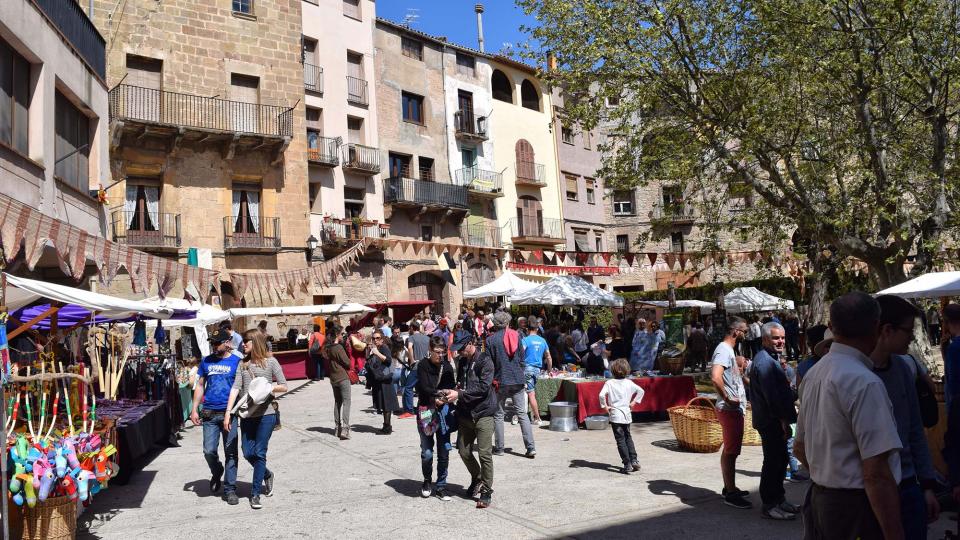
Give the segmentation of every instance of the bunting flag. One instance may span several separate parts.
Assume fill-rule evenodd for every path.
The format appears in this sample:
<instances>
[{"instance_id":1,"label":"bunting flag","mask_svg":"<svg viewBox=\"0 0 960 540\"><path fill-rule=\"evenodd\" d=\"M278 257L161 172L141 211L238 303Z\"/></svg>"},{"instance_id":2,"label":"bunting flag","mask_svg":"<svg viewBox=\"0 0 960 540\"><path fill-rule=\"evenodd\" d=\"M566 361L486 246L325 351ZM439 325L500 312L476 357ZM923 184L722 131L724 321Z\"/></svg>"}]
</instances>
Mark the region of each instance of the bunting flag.
<instances>
[{"instance_id":1,"label":"bunting flag","mask_svg":"<svg viewBox=\"0 0 960 540\"><path fill-rule=\"evenodd\" d=\"M583 252L579 252L575 254L576 263L578 266L582 266L586 265L588 256L588 254Z\"/></svg>"},{"instance_id":2,"label":"bunting flag","mask_svg":"<svg viewBox=\"0 0 960 540\"><path fill-rule=\"evenodd\" d=\"M686 265L688 258L686 253L680 253L679 255L678 253L678 259L680 264L680 268L681 272L686 270Z\"/></svg>"},{"instance_id":3,"label":"bunting flag","mask_svg":"<svg viewBox=\"0 0 960 540\"><path fill-rule=\"evenodd\" d=\"M448 252L443 252L438 256L437 261L440 268L443 279L452 286L456 287L458 283L457 274L457 265L455 261Z\"/></svg>"},{"instance_id":4,"label":"bunting flag","mask_svg":"<svg viewBox=\"0 0 960 540\"><path fill-rule=\"evenodd\" d=\"M562 251L557 251L556 254L560 262L565 262L566 254L566 252Z\"/></svg>"},{"instance_id":5,"label":"bunting flag","mask_svg":"<svg viewBox=\"0 0 960 540\"><path fill-rule=\"evenodd\" d=\"M512 261L505 264L508 270L526 273L562 275L616 275L620 270L616 267L586 266L541 265L535 264L517 263Z\"/></svg>"},{"instance_id":6,"label":"bunting flag","mask_svg":"<svg viewBox=\"0 0 960 540\"><path fill-rule=\"evenodd\" d=\"M674 270L674 268L677 258L676 254L672 253L665 253L664 256L666 262L670 270Z\"/></svg>"},{"instance_id":7,"label":"bunting flag","mask_svg":"<svg viewBox=\"0 0 960 540\"><path fill-rule=\"evenodd\" d=\"M635 257L633 253L628 252L623 254L623 258L627 263L628 266L632 267L634 262Z\"/></svg>"},{"instance_id":8,"label":"bunting flag","mask_svg":"<svg viewBox=\"0 0 960 540\"><path fill-rule=\"evenodd\" d=\"M658 255L657 253L647 253L647 256L649 260L650 264L650 266L655 266L657 261Z\"/></svg>"}]
</instances>

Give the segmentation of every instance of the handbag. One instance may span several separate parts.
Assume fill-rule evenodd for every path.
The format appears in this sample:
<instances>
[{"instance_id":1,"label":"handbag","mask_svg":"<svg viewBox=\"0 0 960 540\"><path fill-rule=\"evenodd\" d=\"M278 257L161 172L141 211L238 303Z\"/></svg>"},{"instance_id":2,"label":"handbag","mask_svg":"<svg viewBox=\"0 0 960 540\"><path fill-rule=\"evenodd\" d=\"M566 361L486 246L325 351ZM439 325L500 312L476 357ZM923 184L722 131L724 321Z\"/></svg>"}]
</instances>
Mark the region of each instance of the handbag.
<instances>
[{"instance_id":1,"label":"handbag","mask_svg":"<svg viewBox=\"0 0 960 540\"><path fill-rule=\"evenodd\" d=\"M359 382L359 376L357 372L352 369L347 371L347 374L351 385L358 384Z\"/></svg>"},{"instance_id":2,"label":"handbag","mask_svg":"<svg viewBox=\"0 0 960 540\"><path fill-rule=\"evenodd\" d=\"M918 362L912 355L908 355L914 363L916 368L915 385L922 422L925 428L931 428L937 425L939 421L939 406L935 395L933 391L921 376L921 368Z\"/></svg>"},{"instance_id":3,"label":"handbag","mask_svg":"<svg viewBox=\"0 0 960 540\"><path fill-rule=\"evenodd\" d=\"M427 436L431 436L438 431L440 424L440 416L435 408L428 406L418 406L417 413L417 418L418 424L423 434Z\"/></svg>"}]
</instances>

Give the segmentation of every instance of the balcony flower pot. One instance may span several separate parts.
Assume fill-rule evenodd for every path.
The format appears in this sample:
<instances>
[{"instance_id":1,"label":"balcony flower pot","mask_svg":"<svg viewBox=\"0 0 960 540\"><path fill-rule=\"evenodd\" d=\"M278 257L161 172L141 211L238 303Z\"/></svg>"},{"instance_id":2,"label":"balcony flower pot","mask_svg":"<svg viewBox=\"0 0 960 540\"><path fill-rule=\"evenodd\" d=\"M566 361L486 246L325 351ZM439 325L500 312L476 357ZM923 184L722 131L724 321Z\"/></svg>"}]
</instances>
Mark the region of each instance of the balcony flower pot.
<instances>
[{"instance_id":1,"label":"balcony flower pot","mask_svg":"<svg viewBox=\"0 0 960 540\"><path fill-rule=\"evenodd\" d=\"M390 228L390 224L386 223L381 223L380 222L379 227L381 230L389 230Z\"/></svg>"}]
</instances>

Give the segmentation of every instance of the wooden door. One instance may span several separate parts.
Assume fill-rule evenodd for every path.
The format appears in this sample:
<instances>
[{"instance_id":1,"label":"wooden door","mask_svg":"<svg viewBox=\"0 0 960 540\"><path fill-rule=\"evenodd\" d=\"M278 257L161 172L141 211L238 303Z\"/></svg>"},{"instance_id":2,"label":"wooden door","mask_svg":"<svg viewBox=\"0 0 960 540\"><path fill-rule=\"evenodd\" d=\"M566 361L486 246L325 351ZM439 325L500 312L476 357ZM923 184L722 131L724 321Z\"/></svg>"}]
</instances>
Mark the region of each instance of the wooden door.
<instances>
[{"instance_id":1,"label":"wooden door","mask_svg":"<svg viewBox=\"0 0 960 540\"><path fill-rule=\"evenodd\" d=\"M516 167L516 171L517 179L533 182L537 181L536 175L535 158L534 151L531 144L523 139L519 139L515 145Z\"/></svg>"},{"instance_id":2,"label":"wooden door","mask_svg":"<svg viewBox=\"0 0 960 540\"><path fill-rule=\"evenodd\" d=\"M229 107L232 111L233 127L235 131L254 133L259 132L259 78L235 73L231 77L229 100L230 99Z\"/></svg>"},{"instance_id":3,"label":"wooden door","mask_svg":"<svg viewBox=\"0 0 960 540\"><path fill-rule=\"evenodd\" d=\"M518 226L519 236L543 236L543 214L541 202L531 197L521 197L517 202Z\"/></svg>"}]
</instances>

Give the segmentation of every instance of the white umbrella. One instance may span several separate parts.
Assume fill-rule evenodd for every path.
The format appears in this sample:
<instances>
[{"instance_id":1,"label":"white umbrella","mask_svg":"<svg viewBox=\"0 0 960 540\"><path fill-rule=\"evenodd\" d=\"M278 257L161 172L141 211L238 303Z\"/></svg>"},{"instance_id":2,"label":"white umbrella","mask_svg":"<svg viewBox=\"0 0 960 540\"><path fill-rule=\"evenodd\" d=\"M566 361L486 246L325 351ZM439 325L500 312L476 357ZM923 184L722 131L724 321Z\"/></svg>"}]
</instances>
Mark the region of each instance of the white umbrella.
<instances>
[{"instance_id":1,"label":"white umbrella","mask_svg":"<svg viewBox=\"0 0 960 540\"><path fill-rule=\"evenodd\" d=\"M504 271L501 276L489 283L480 287L462 293L464 298L483 298L515 295L529 290L538 286L538 284L533 282L522 279L515 274L509 271Z\"/></svg>"},{"instance_id":2,"label":"white umbrella","mask_svg":"<svg viewBox=\"0 0 960 540\"><path fill-rule=\"evenodd\" d=\"M960 296L960 272L956 271L949 272L933 272L922 275L900 284L878 292L877 295L894 295L906 298L934 298L948 296Z\"/></svg>"},{"instance_id":3,"label":"white umbrella","mask_svg":"<svg viewBox=\"0 0 960 540\"><path fill-rule=\"evenodd\" d=\"M623 305L623 299L619 296L604 290L576 276L558 276L528 291L509 297L508 300L512 303L520 305L538 305L585 306L604 306L619 307Z\"/></svg>"},{"instance_id":4,"label":"white umbrella","mask_svg":"<svg viewBox=\"0 0 960 540\"><path fill-rule=\"evenodd\" d=\"M724 297L724 306L727 312L732 313L759 311L771 311L785 309L790 310L794 310L794 301L783 299L763 292L753 287L741 287L733 290Z\"/></svg>"}]
</instances>

